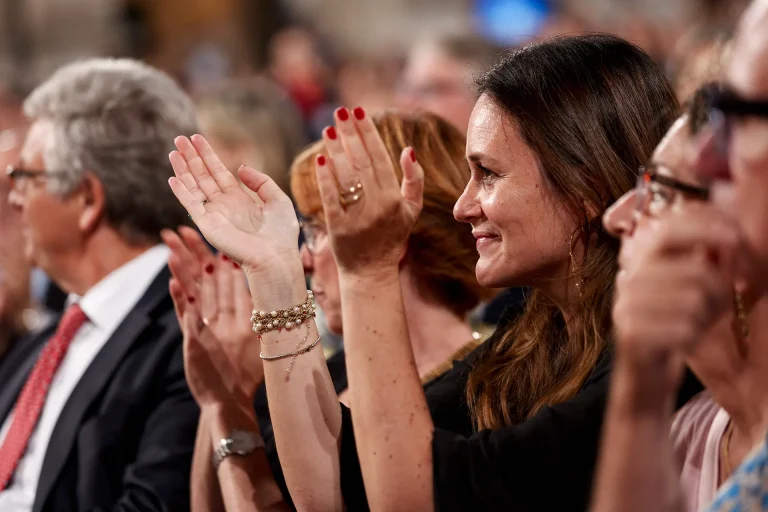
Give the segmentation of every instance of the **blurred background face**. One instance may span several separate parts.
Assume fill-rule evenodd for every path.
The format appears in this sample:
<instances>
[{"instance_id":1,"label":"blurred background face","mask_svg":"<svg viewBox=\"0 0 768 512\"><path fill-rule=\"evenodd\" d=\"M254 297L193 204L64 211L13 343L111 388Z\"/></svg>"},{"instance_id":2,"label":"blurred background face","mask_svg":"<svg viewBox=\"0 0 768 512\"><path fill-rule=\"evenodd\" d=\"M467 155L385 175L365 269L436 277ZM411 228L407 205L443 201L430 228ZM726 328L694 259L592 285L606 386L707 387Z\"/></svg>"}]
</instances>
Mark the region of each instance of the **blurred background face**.
<instances>
[{"instance_id":1,"label":"blurred background face","mask_svg":"<svg viewBox=\"0 0 768 512\"><path fill-rule=\"evenodd\" d=\"M577 225L547 191L539 170L536 157L520 136L515 125L505 113L484 94L478 101L470 120L466 153L471 169L471 180L454 208L455 219L471 224L475 235L479 258L476 269L477 278L481 285L493 288L516 286L535 286L540 279L566 278L570 261L569 240Z\"/></svg>"},{"instance_id":2,"label":"blurred background face","mask_svg":"<svg viewBox=\"0 0 768 512\"><path fill-rule=\"evenodd\" d=\"M737 220L755 259L748 264L749 282L760 287L760 293L768 291L768 208L768 117L748 116L728 116L728 129L719 136L709 137L699 146L695 164L697 171L707 179L716 178L713 194L713 202L727 215ZM762 0L754 3L732 48L732 59L727 71L726 84L739 100L768 102L768 1ZM727 143L717 143L724 138Z\"/></svg>"},{"instance_id":3,"label":"blurred background face","mask_svg":"<svg viewBox=\"0 0 768 512\"><path fill-rule=\"evenodd\" d=\"M55 178L40 178L17 179L10 194L10 202L19 211L25 254L30 263L38 266L49 273L57 268L62 256L78 245L81 235L78 228L79 209L76 201L71 198L62 198L48 191L48 181ZM45 121L37 121L31 127L24 142L17 168L35 172L48 171L42 158L46 139L49 135L52 125Z\"/></svg>"},{"instance_id":4,"label":"blurred background face","mask_svg":"<svg viewBox=\"0 0 768 512\"><path fill-rule=\"evenodd\" d=\"M429 44L423 44L414 48L409 56L396 101L399 106L406 109L422 109L438 115L449 121L463 133L467 130L470 116L474 107L475 99L472 92L472 70L468 64L452 58L447 55L436 46Z\"/></svg>"},{"instance_id":5,"label":"blurred background face","mask_svg":"<svg viewBox=\"0 0 768 512\"><path fill-rule=\"evenodd\" d=\"M305 272L311 279L311 287L318 305L322 309L325 316L327 325L330 331L336 334L342 334L342 324L341 305L338 270L327 235L324 224L316 219L306 219L303 229L305 236L305 242L301 248L301 257Z\"/></svg>"}]
</instances>

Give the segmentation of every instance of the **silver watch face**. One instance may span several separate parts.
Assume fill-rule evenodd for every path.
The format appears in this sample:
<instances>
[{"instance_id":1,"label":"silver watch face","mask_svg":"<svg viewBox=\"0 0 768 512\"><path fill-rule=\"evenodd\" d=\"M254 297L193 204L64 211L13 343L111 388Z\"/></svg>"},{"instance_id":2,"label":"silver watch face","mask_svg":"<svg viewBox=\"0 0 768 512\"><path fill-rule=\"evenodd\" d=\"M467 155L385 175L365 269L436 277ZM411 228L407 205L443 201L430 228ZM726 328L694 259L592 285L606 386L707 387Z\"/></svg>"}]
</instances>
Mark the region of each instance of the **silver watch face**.
<instances>
[{"instance_id":1,"label":"silver watch face","mask_svg":"<svg viewBox=\"0 0 768 512\"><path fill-rule=\"evenodd\" d=\"M229 451L236 454L243 455L253 452L260 444L258 441L258 437L252 432L240 430L233 430L230 436L231 442L229 446Z\"/></svg>"}]
</instances>

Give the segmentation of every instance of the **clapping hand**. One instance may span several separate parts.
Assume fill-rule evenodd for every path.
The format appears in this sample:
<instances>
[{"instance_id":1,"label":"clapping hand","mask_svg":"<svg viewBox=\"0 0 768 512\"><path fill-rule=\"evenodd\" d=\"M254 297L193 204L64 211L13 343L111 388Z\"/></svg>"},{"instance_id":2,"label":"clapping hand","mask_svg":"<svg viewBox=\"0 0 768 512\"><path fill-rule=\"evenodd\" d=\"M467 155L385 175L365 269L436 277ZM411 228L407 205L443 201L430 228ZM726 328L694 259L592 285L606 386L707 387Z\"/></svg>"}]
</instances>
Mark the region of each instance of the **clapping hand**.
<instances>
[{"instance_id":1,"label":"clapping hand","mask_svg":"<svg viewBox=\"0 0 768 512\"><path fill-rule=\"evenodd\" d=\"M239 169L239 177L243 184L256 193L254 197L245 192L236 178L228 171L203 137L195 134L191 139L179 136L175 142L178 150L171 153L169 157L176 175L169 180L172 190L207 240L231 259L239 263L247 276L259 282L260 290L277 304L293 304L295 295L301 297L305 292L302 269L298 251L298 221L289 197L266 175L244 166Z\"/></svg>"},{"instance_id":2,"label":"clapping hand","mask_svg":"<svg viewBox=\"0 0 768 512\"><path fill-rule=\"evenodd\" d=\"M406 242L421 211L423 199L423 171L412 148L404 148L399 163L403 171L402 186L398 181L393 162L372 119L358 106L352 116L346 108L339 108L335 114L336 126L325 128L323 138L330 159L321 155L316 158L316 171L332 248L342 274L368 274L397 267L404 254Z\"/></svg>"},{"instance_id":3,"label":"clapping hand","mask_svg":"<svg viewBox=\"0 0 768 512\"><path fill-rule=\"evenodd\" d=\"M259 353L259 343L250 325L251 300L242 272L238 265L224 256L215 257L195 230L181 227L178 234L165 230L162 235L165 242L172 250L169 265L174 276L170 284L170 289L184 333L185 369L192 392L200 403L227 400L239 396L250 403L263 378L263 368Z\"/></svg>"}]
</instances>

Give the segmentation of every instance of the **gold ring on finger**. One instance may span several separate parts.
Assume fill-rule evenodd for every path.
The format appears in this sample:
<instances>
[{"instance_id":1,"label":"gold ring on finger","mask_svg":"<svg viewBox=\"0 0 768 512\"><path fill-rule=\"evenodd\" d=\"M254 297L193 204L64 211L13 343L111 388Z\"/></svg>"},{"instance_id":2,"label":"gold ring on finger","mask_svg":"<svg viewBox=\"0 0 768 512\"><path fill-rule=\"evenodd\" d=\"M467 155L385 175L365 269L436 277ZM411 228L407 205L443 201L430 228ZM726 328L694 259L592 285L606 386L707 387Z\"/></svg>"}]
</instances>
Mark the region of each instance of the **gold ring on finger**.
<instances>
[{"instance_id":1,"label":"gold ring on finger","mask_svg":"<svg viewBox=\"0 0 768 512\"><path fill-rule=\"evenodd\" d=\"M341 191L339 198L341 205L345 207L355 203L359 201L363 197L364 193L363 187L361 183L357 183L357 184Z\"/></svg>"}]
</instances>

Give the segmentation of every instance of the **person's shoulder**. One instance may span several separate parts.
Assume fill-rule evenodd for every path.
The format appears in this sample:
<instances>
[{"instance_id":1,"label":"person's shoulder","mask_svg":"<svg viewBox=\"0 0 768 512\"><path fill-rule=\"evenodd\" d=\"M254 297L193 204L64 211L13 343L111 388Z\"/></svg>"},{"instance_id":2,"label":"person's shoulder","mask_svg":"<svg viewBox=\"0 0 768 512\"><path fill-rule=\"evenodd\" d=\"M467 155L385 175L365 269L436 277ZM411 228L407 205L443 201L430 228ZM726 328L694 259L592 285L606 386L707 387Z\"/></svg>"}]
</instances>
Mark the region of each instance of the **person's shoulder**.
<instances>
[{"instance_id":1,"label":"person's shoulder","mask_svg":"<svg viewBox=\"0 0 768 512\"><path fill-rule=\"evenodd\" d=\"M687 452L689 448L699 440L705 439L716 415L720 408L707 391L702 391L689 400L683 407L678 410L674 417L670 431L670 436L676 452Z\"/></svg>"}]
</instances>

